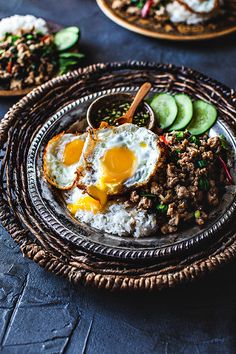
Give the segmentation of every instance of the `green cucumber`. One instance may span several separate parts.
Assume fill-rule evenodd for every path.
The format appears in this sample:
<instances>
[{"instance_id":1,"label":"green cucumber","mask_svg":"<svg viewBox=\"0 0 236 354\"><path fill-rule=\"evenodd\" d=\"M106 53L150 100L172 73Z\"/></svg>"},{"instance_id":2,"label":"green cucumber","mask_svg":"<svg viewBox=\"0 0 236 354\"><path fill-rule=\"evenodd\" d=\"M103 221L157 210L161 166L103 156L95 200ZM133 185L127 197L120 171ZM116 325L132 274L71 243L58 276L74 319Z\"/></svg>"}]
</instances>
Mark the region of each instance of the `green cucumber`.
<instances>
[{"instance_id":1,"label":"green cucumber","mask_svg":"<svg viewBox=\"0 0 236 354\"><path fill-rule=\"evenodd\" d=\"M191 100L188 95L182 94L178 94L174 96L177 105L178 111L178 113L176 118L174 122L170 127L169 130L173 131L174 130L178 131L186 127L190 122L192 118L193 114L193 105Z\"/></svg>"},{"instance_id":2,"label":"green cucumber","mask_svg":"<svg viewBox=\"0 0 236 354\"><path fill-rule=\"evenodd\" d=\"M79 34L80 30L80 28L75 26L69 26L71 27L66 27L65 30Z\"/></svg>"},{"instance_id":3,"label":"green cucumber","mask_svg":"<svg viewBox=\"0 0 236 354\"><path fill-rule=\"evenodd\" d=\"M172 125L177 115L178 110L177 107L175 100L170 94L162 93L163 94L158 94L154 96L150 104L152 108L161 127L162 128L164 129Z\"/></svg>"},{"instance_id":4,"label":"green cucumber","mask_svg":"<svg viewBox=\"0 0 236 354\"><path fill-rule=\"evenodd\" d=\"M68 27L70 28L65 28L56 33L54 37L54 42L57 47L57 48L59 51L63 51L73 47L78 41L79 39L79 32L76 32L70 29L74 27Z\"/></svg>"},{"instance_id":5,"label":"green cucumber","mask_svg":"<svg viewBox=\"0 0 236 354\"><path fill-rule=\"evenodd\" d=\"M211 128L211 127L215 122L217 118L217 111L215 107L213 105L201 100L196 100L198 101L193 102L193 117L186 129L193 135L199 135L204 133Z\"/></svg>"},{"instance_id":6,"label":"green cucumber","mask_svg":"<svg viewBox=\"0 0 236 354\"><path fill-rule=\"evenodd\" d=\"M77 58L78 59L84 58L84 54L80 53L72 52L64 52L60 53L59 57L65 59Z\"/></svg>"}]
</instances>

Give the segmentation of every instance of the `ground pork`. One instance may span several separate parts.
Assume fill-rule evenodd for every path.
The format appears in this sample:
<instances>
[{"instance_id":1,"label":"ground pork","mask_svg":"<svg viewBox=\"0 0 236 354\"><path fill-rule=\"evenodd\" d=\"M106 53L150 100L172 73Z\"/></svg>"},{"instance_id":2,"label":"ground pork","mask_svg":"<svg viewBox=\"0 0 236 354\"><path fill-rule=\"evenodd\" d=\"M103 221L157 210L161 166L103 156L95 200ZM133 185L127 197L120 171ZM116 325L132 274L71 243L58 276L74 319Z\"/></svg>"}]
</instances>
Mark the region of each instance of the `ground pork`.
<instances>
[{"instance_id":1,"label":"ground pork","mask_svg":"<svg viewBox=\"0 0 236 354\"><path fill-rule=\"evenodd\" d=\"M221 141L219 137L209 137L206 134L200 137L193 137L186 131L179 138L177 133L166 134L165 138L168 142L166 155L167 155L163 165L145 188L145 194L142 188L132 191L129 196L129 202L137 205L138 209L150 210L151 213L155 212L157 216L157 223L160 227L160 231L164 234L175 232L191 223L195 223L200 226L204 225L208 219L210 211L218 205L220 201L220 197L224 191L224 186L227 184L224 172L218 162L218 155L226 160L226 152L221 145Z\"/></svg>"}]
</instances>

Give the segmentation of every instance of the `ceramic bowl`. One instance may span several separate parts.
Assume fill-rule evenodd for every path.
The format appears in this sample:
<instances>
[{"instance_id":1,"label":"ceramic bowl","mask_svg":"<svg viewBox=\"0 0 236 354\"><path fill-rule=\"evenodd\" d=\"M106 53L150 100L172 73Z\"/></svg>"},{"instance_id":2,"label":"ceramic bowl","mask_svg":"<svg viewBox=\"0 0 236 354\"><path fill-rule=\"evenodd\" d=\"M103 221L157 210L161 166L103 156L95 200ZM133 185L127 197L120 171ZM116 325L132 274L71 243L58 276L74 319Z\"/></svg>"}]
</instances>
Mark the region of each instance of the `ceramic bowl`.
<instances>
[{"instance_id":1,"label":"ceramic bowl","mask_svg":"<svg viewBox=\"0 0 236 354\"><path fill-rule=\"evenodd\" d=\"M102 96L97 98L89 107L87 111L87 121L89 126L93 128L99 128L99 124L96 120L98 112L100 109L109 108L109 105L110 106L115 103L115 104L119 105L123 103L132 103L133 100L135 96L129 93L113 93L111 94L106 94ZM149 104L145 101L144 101L139 105L138 109L140 109L145 112L148 113L149 117L146 127L151 130L153 130L156 122L155 115L152 109Z\"/></svg>"}]
</instances>

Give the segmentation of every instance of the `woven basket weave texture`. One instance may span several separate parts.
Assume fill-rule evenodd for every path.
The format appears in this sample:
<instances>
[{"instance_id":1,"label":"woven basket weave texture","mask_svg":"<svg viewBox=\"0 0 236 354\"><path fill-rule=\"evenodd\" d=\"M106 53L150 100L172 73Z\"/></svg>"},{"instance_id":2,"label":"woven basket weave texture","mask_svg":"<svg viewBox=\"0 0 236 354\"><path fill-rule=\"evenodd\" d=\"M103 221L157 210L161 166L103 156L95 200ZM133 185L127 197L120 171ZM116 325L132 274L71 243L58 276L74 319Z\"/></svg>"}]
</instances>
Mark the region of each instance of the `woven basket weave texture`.
<instances>
[{"instance_id":1,"label":"woven basket weave texture","mask_svg":"<svg viewBox=\"0 0 236 354\"><path fill-rule=\"evenodd\" d=\"M26 170L27 155L31 142L35 135L49 117L65 105L85 95L113 87L139 85L145 81L150 81L157 89L169 91L185 92L197 98L204 98L216 104L219 112L223 115L226 122L235 130L236 122L236 95L234 91L190 69L161 64L139 62L99 64L75 71L66 75L52 80L31 92L10 109L0 124L0 157L1 161L0 180L0 217L3 225L20 246L22 253L49 271L67 278L76 284L81 283L111 290L120 289L159 289L175 286L184 282L194 280L228 262L236 256L235 222L233 221L220 237L210 244L190 255L160 262L145 262L112 260L92 254L56 236L40 217L34 208L28 192Z\"/></svg>"}]
</instances>

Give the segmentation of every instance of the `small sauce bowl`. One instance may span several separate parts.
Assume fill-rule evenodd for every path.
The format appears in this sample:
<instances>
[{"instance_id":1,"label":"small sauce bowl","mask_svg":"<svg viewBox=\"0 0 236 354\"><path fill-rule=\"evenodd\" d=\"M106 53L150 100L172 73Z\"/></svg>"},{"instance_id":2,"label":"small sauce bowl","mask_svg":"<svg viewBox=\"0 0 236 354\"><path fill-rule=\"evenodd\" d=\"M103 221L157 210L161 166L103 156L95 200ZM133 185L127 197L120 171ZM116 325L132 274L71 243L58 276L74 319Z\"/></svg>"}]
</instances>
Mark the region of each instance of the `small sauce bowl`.
<instances>
[{"instance_id":1,"label":"small sauce bowl","mask_svg":"<svg viewBox=\"0 0 236 354\"><path fill-rule=\"evenodd\" d=\"M105 121L110 125L112 125L112 120L123 116L126 111L128 106L132 103L134 97L128 93L115 93L105 95L98 98L92 102L87 111L87 121L89 126L96 129L99 128L101 121ZM148 129L153 130L156 122L154 113L151 107L147 102L143 101L139 106L136 111L134 116L133 123L138 125L146 127Z\"/></svg>"}]
</instances>

